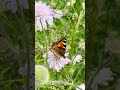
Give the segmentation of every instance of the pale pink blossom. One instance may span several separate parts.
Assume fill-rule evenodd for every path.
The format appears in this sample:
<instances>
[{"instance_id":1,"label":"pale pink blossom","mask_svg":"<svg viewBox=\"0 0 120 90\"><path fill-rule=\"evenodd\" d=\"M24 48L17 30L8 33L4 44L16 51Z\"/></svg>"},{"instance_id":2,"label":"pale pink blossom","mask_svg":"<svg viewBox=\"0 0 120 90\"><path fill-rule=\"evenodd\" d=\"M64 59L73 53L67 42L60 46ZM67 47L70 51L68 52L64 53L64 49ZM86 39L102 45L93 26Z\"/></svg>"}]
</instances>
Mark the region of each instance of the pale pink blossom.
<instances>
[{"instance_id":1,"label":"pale pink blossom","mask_svg":"<svg viewBox=\"0 0 120 90\"><path fill-rule=\"evenodd\" d=\"M69 60L71 59L60 57L55 56L50 50L49 52L44 54L43 56L44 58L48 58L48 64L50 68L52 68L56 69L57 72L59 72L61 68L62 68L71 61ZM66 55L67 55L67 54L66 53Z\"/></svg>"},{"instance_id":2,"label":"pale pink blossom","mask_svg":"<svg viewBox=\"0 0 120 90\"><path fill-rule=\"evenodd\" d=\"M47 30L47 24L51 26L53 25L53 19L56 18L60 19L62 15L60 11L57 12L59 13L56 13L52 10L54 9L51 9L50 5L48 5L45 3L38 1L40 2L36 2L35 5L35 23L37 30L42 31L43 30Z\"/></svg>"}]
</instances>

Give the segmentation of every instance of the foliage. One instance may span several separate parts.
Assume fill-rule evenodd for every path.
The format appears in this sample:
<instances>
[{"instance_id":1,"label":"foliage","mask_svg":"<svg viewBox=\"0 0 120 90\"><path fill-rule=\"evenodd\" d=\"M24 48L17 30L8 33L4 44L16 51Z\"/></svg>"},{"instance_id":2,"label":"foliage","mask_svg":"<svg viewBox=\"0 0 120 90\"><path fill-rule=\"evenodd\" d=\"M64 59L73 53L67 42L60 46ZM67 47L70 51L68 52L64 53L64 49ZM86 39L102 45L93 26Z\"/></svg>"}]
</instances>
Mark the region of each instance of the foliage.
<instances>
[{"instance_id":1,"label":"foliage","mask_svg":"<svg viewBox=\"0 0 120 90\"><path fill-rule=\"evenodd\" d=\"M119 68L120 60L120 55L119 51L120 45L119 41L120 39L120 29L119 25L120 21L120 10L119 12L120 6L120 2L117 0L109 0L111 1L103 0L98 0L94 1L87 1L86 4L86 47L86 61L87 59L86 66L86 83L88 84L86 87L87 90L92 90L89 88L94 87L92 88L99 87L95 90L99 89L97 90L119 90L119 86L118 88L117 85L118 83L118 87L119 85L118 81L120 77L120 66ZM105 72L104 70L104 68L108 69L108 72ZM103 72L102 74L100 76L100 72ZM105 78L104 80L101 79ZM109 80L105 80L105 79L107 79ZM92 73L95 72L94 74ZM100 77L98 78L95 77ZM96 78L97 80L94 79ZM106 82L107 84L104 83ZM94 82L94 86L93 84ZM111 72L113 73L110 73ZM110 75L112 76L109 76Z\"/></svg>"},{"instance_id":2,"label":"foliage","mask_svg":"<svg viewBox=\"0 0 120 90\"><path fill-rule=\"evenodd\" d=\"M42 65L48 68L50 76L48 83L42 86L40 86L40 90L75 90L76 87L81 84L85 82L85 44L84 46L85 40L85 8L84 1L82 0L43 0L41 1L48 4L55 10L60 10L63 12L63 16L59 19L54 19L54 24L52 27L48 26L48 30L38 31L36 28L35 33L35 64L38 65ZM48 53L48 49L51 45L53 41L56 41L63 37L66 37L67 39L67 46L69 54L69 58L71 61L69 64L65 65L66 66L59 71L61 72L57 72L53 69L50 69L47 64L47 59L43 58L43 56L47 51ZM77 64L73 65L73 61L75 56L79 55L79 53L83 57L81 62L77 62ZM40 0L35 0L38 1Z\"/></svg>"}]
</instances>

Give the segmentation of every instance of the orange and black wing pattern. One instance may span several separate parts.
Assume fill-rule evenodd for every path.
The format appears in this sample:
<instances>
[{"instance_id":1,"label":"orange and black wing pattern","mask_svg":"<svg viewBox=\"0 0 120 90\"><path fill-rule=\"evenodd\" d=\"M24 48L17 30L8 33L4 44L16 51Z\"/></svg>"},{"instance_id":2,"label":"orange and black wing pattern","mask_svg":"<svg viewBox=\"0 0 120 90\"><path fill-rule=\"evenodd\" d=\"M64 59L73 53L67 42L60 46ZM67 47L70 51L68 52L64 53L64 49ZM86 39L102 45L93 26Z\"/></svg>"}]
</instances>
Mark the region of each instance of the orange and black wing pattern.
<instances>
[{"instance_id":1,"label":"orange and black wing pattern","mask_svg":"<svg viewBox=\"0 0 120 90\"><path fill-rule=\"evenodd\" d=\"M65 55L66 47L66 38L65 37L60 40L56 42L53 42L52 47L51 45L50 51L54 53L55 56L60 57L61 57L61 56L65 58L64 53Z\"/></svg>"}]
</instances>

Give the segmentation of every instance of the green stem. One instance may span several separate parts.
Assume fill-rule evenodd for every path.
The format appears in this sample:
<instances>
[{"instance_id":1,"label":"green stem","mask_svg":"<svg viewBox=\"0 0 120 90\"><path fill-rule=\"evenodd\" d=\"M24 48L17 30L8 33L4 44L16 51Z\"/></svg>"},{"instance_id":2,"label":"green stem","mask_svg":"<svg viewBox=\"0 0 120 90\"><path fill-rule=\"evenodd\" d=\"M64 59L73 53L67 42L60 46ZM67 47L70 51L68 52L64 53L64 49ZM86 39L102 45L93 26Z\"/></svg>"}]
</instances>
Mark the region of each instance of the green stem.
<instances>
[{"instance_id":1,"label":"green stem","mask_svg":"<svg viewBox=\"0 0 120 90\"><path fill-rule=\"evenodd\" d=\"M27 90L29 90L29 80L30 76L29 78L30 74L30 47L29 43L30 45L29 40L29 31L27 27L26 26L26 21L24 20L26 20L24 16L24 14L22 10L22 8L20 8L20 14L22 18L22 22L24 22L20 25L24 27L22 28L25 40L25 45L27 54L26 58L27 64L28 65L27 68L27 85L26 83L27 87Z\"/></svg>"},{"instance_id":2,"label":"green stem","mask_svg":"<svg viewBox=\"0 0 120 90\"><path fill-rule=\"evenodd\" d=\"M61 81L50 81L47 83L52 85L61 84L71 86L77 88L79 88L81 90L82 90L82 89L78 87L72 83Z\"/></svg>"},{"instance_id":3,"label":"green stem","mask_svg":"<svg viewBox=\"0 0 120 90\"><path fill-rule=\"evenodd\" d=\"M85 14L84 15L85 11L83 10L82 10L79 15L78 20L76 26L76 30L78 30L80 22L83 18Z\"/></svg>"}]
</instances>

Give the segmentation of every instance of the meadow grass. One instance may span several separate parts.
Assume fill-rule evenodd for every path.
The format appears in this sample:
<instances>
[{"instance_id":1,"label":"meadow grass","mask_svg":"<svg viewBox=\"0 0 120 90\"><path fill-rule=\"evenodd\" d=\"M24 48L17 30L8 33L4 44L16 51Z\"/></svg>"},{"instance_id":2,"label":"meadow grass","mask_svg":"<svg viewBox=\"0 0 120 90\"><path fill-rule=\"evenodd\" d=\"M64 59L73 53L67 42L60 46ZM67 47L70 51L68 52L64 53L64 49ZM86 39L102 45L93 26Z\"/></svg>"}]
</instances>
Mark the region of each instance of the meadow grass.
<instances>
[{"instance_id":1,"label":"meadow grass","mask_svg":"<svg viewBox=\"0 0 120 90\"><path fill-rule=\"evenodd\" d=\"M49 4L54 10L62 10L63 14L64 15L60 18L62 19L54 19L54 24L51 28L48 24L48 29L46 30L41 31L41 32L36 29L35 32L35 64L38 65L42 65L46 67L48 69L49 73L49 78L48 83L47 83L43 85L39 86L38 90L75 90L77 86L85 82L85 43L85 11L84 0L42 0L40 1ZM47 64L47 59L43 58L43 54L44 54L49 50L47 49L51 46L52 42L59 40L59 39L63 37L66 37L67 41L67 46L69 54L69 57L68 57L71 61L69 64L65 65L66 66L59 71L61 72L57 72L53 69L50 69L48 65ZM82 57L82 61L81 62L77 62L74 66L73 64L73 61L75 56L79 55L79 53ZM39 1L40 0L37 0L35 1Z\"/></svg>"}]
</instances>

